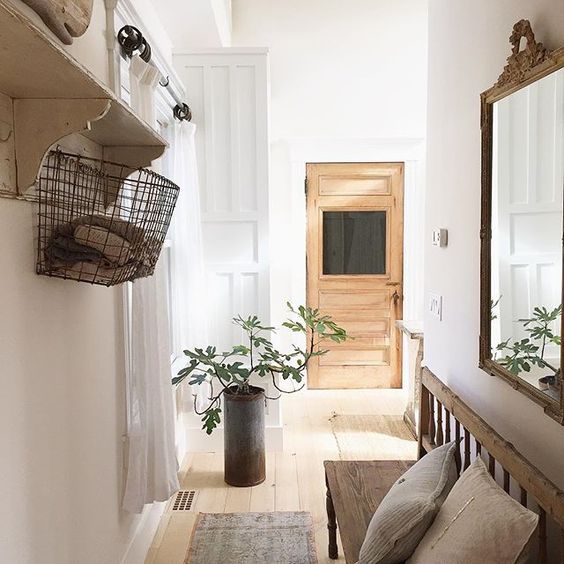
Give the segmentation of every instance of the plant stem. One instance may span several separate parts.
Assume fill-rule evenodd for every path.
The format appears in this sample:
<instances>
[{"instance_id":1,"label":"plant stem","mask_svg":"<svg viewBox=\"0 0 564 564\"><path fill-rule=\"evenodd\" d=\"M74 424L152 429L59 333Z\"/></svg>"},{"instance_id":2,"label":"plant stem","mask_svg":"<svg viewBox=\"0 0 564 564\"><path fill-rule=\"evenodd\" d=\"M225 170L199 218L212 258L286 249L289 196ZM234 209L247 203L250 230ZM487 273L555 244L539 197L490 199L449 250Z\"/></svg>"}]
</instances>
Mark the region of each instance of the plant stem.
<instances>
[{"instance_id":1,"label":"plant stem","mask_svg":"<svg viewBox=\"0 0 564 564\"><path fill-rule=\"evenodd\" d=\"M252 331L251 330L249 334L250 350L250 360L251 372L252 372L254 368L254 364L253 353L254 353L253 348L253 336L254 336Z\"/></svg>"},{"instance_id":2,"label":"plant stem","mask_svg":"<svg viewBox=\"0 0 564 564\"><path fill-rule=\"evenodd\" d=\"M227 389L223 389L214 399L210 398L211 402L203 411L199 412L197 409L197 395L194 395L194 406L193 404L194 412L198 415L202 415L208 412L221 397L226 390Z\"/></svg>"},{"instance_id":3,"label":"plant stem","mask_svg":"<svg viewBox=\"0 0 564 564\"><path fill-rule=\"evenodd\" d=\"M305 382L298 388L291 391L284 390L280 388L277 384L275 380L275 377L273 373L271 373L273 385L279 392L288 394L295 393L301 390L305 387L306 383Z\"/></svg>"},{"instance_id":4,"label":"plant stem","mask_svg":"<svg viewBox=\"0 0 564 564\"><path fill-rule=\"evenodd\" d=\"M541 360L545 361L544 360L544 356L546 343L546 333L547 325L545 322L543 329L543 336L541 350Z\"/></svg>"},{"instance_id":5,"label":"plant stem","mask_svg":"<svg viewBox=\"0 0 564 564\"><path fill-rule=\"evenodd\" d=\"M549 368L555 373L559 370L557 369L549 363L543 359L541 358L542 365L543 365L548 368Z\"/></svg>"}]
</instances>

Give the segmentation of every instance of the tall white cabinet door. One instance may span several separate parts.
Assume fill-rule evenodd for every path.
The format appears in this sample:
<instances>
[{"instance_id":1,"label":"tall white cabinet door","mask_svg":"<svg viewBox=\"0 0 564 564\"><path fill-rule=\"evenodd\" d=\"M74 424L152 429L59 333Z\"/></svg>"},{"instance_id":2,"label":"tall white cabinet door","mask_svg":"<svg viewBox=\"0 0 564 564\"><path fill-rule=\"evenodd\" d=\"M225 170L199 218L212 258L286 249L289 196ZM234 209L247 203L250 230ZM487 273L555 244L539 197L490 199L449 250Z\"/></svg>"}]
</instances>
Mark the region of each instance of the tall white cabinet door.
<instances>
[{"instance_id":1,"label":"tall white cabinet door","mask_svg":"<svg viewBox=\"0 0 564 564\"><path fill-rule=\"evenodd\" d=\"M257 314L265 323L269 322L268 198L268 110L267 53L247 53L226 49L218 53L183 54L175 56L175 65L185 85L197 130L196 137L201 196L205 261L209 277L209 285L213 299L211 317L212 338L219 348L226 349L241 342L241 333L229 320L236 315Z\"/></svg>"},{"instance_id":2,"label":"tall white cabinet door","mask_svg":"<svg viewBox=\"0 0 564 564\"><path fill-rule=\"evenodd\" d=\"M205 263L209 280L211 340L220 350L229 350L233 345L242 343L242 332L230 321L233 316L256 314L266 325L270 324L268 233L269 140L268 133L268 55L266 51L243 52L239 49L223 49L219 52L175 55L175 67L187 90L187 95L197 129L196 144L200 181ZM269 402L267 409L267 427L277 427L280 421L278 402Z\"/></svg>"}]
</instances>

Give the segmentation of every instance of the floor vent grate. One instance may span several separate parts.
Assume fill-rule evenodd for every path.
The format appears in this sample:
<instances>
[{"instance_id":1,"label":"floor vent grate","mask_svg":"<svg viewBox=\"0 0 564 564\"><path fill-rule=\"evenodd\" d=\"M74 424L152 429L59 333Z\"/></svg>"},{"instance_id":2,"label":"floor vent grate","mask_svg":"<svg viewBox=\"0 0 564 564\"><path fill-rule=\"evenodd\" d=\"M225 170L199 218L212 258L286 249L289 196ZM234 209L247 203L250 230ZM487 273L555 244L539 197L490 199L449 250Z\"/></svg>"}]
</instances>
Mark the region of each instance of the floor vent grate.
<instances>
[{"instance_id":1,"label":"floor vent grate","mask_svg":"<svg viewBox=\"0 0 564 564\"><path fill-rule=\"evenodd\" d=\"M181 490L176 493L174 498L170 501L169 511L176 512L187 511L191 511L196 495L196 490Z\"/></svg>"}]
</instances>

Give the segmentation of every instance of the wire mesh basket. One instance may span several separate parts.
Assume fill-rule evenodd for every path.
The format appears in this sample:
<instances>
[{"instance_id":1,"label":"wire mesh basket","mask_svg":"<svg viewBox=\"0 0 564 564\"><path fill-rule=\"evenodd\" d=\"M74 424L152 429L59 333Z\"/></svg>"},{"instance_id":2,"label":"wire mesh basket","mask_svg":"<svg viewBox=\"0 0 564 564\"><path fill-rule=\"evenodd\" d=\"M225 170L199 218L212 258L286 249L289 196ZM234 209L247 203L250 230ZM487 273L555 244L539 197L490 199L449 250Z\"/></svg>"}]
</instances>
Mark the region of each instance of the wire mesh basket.
<instances>
[{"instance_id":1,"label":"wire mesh basket","mask_svg":"<svg viewBox=\"0 0 564 564\"><path fill-rule=\"evenodd\" d=\"M110 286L148 276L153 273L165 239L179 191L178 186L161 175L146 169L135 169L121 164L69 154L56 150L48 154L42 167L38 183L39 210L38 215L38 245L37 274Z\"/></svg>"}]
</instances>

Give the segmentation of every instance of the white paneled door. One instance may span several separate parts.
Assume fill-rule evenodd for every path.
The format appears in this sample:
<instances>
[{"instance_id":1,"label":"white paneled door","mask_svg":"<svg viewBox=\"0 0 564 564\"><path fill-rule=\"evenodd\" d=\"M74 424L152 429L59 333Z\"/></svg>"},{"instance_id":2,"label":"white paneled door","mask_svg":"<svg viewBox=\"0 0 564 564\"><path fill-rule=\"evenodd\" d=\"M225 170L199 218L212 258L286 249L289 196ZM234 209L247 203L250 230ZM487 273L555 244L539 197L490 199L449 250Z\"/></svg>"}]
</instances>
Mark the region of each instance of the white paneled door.
<instances>
[{"instance_id":1,"label":"white paneled door","mask_svg":"<svg viewBox=\"0 0 564 564\"><path fill-rule=\"evenodd\" d=\"M200 179L205 259L212 299L211 326L213 340L219 348L226 349L240 342L241 332L229 321L234 315L255 313L268 324L269 318L268 230L268 115L267 52L243 53L226 49L219 53L203 53L179 55L175 58L175 65L187 88L194 123L198 126L196 140Z\"/></svg>"},{"instance_id":2,"label":"white paneled door","mask_svg":"<svg viewBox=\"0 0 564 564\"><path fill-rule=\"evenodd\" d=\"M223 48L220 52L176 55L175 66L186 87L194 122L197 126L196 147L200 181L205 263L208 278L210 302L210 341L221 350L229 350L233 345L242 343L242 331L230 321L237 314L245 315L256 314L265 324L270 325L270 316L268 219L269 153L268 120L268 58L266 50L246 52ZM268 402L266 414L267 442L272 449L281 449L280 402ZM276 390L266 383L268 396L276 396Z\"/></svg>"}]
</instances>

